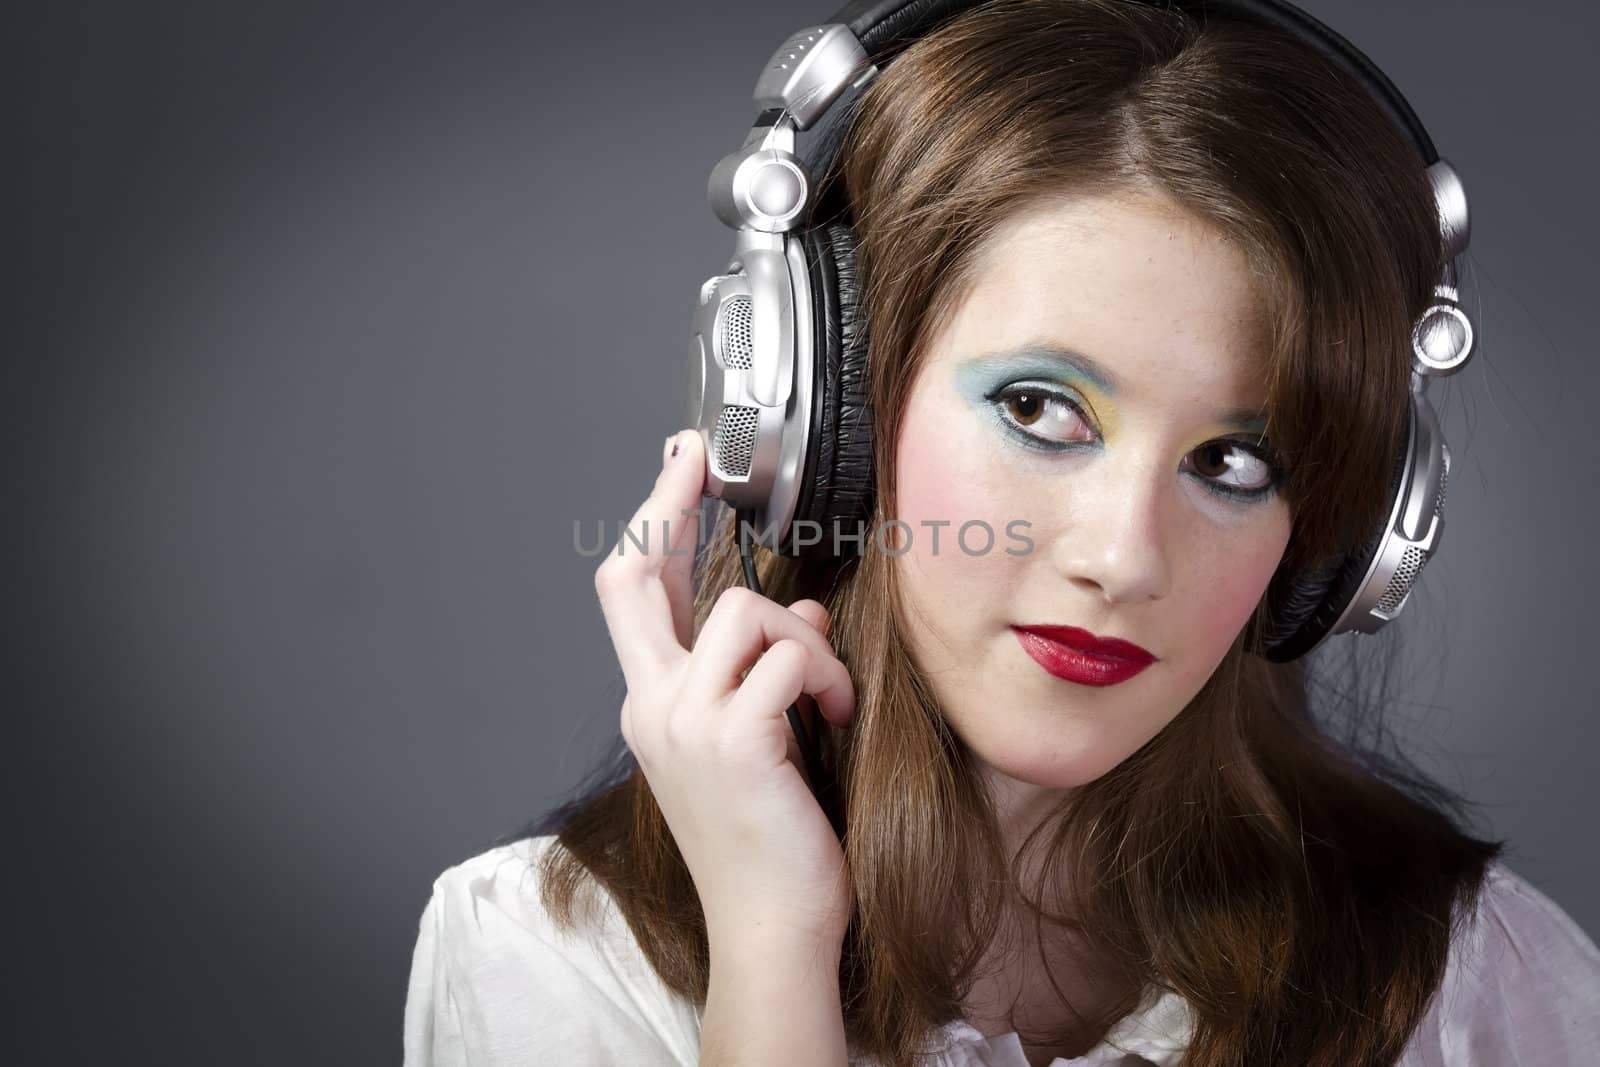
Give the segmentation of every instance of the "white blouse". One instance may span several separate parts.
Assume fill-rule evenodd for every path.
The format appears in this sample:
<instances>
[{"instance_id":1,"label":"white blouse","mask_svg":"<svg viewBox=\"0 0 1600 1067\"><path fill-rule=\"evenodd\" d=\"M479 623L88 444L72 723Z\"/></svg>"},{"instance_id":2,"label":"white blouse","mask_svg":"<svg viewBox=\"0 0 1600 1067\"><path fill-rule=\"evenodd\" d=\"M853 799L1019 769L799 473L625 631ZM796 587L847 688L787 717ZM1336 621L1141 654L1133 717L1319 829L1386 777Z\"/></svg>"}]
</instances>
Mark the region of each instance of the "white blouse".
<instances>
[{"instance_id":1,"label":"white blouse","mask_svg":"<svg viewBox=\"0 0 1600 1067\"><path fill-rule=\"evenodd\" d=\"M556 928L540 903L535 864L555 838L546 835L491 849L441 873L421 916L404 1013L404 1067L502 1067L549 1064L693 1067L698 1061L701 1011L666 988L649 966L610 895L601 889L599 922L569 934ZM1490 866L1479 910L1453 943L1443 983L1399 1062L1400 1067L1441 1067L1449 1065L1589 1067L1600 1063L1600 950L1562 909L1515 873L1498 863ZM1080 1057L1055 1059L1051 1067L1179 1066L1193 1026L1188 1004L1180 995L1152 989L1137 1009L1119 1021L1096 1047ZM940 1067L1029 1067L1017 1033L986 1037L965 1021L954 1021L934 1035L945 1052L930 1062ZM853 1067L874 1067L872 1058L851 1058Z\"/></svg>"}]
</instances>

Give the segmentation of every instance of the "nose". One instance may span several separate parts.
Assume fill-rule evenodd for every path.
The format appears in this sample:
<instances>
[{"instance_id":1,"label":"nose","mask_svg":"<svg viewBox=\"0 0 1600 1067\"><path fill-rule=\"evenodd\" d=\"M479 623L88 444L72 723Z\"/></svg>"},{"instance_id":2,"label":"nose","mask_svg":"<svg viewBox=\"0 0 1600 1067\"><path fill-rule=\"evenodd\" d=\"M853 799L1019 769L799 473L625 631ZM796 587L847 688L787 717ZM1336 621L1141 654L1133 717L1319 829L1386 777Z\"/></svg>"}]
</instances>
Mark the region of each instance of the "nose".
<instances>
[{"instance_id":1,"label":"nose","mask_svg":"<svg viewBox=\"0 0 1600 1067\"><path fill-rule=\"evenodd\" d=\"M1172 544L1177 532L1170 530L1169 487L1153 466L1122 464L1107 461L1092 465L1099 470L1072 486L1067 519L1053 546L1056 565L1068 581L1113 605L1136 605L1162 598L1169 593L1172 575Z\"/></svg>"}]
</instances>

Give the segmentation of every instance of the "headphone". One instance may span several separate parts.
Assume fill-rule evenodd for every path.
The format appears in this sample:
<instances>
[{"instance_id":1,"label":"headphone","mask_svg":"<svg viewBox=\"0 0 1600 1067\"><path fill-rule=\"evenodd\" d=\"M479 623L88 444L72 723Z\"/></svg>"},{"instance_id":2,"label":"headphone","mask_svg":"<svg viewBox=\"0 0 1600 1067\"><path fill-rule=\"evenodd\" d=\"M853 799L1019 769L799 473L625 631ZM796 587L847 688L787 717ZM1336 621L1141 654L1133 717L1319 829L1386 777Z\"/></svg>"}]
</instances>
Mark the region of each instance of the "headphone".
<instances>
[{"instance_id":1,"label":"headphone","mask_svg":"<svg viewBox=\"0 0 1600 1067\"><path fill-rule=\"evenodd\" d=\"M701 285L689 342L687 423L701 432L709 459L704 494L728 502L739 518L747 584L758 590L746 535L749 526L764 530L774 551L793 558L836 559L840 528L859 530L870 520L874 493L871 420L868 398L868 334L852 229L840 220L800 226L814 199L811 177L795 152L795 134L816 124L845 92L862 88L901 50L977 0L851 0L826 23L800 29L777 49L755 84L756 123L741 147L714 166L707 195L715 215L736 232L735 252L726 269ZM1455 261L1469 243L1469 222L1464 188L1398 90L1370 60L1328 27L1281 0L1158 0L1199 16L1214 14L1251 19L1296 36L1355 77L1415 144L1434 194L1446 259L1431 303L1413 324L1408 433L1392 467L1387 518L1355 550L1310 573L1285 576L1260 634L1262 655L1275 662L1294 660L1337 632L1375 632L1402 612L1419 572L1438 547L1450 454L1425 390L1431 378L1454 374L1474 352L1474 325L1459 305Z\"/></svg>"}]
</instances>

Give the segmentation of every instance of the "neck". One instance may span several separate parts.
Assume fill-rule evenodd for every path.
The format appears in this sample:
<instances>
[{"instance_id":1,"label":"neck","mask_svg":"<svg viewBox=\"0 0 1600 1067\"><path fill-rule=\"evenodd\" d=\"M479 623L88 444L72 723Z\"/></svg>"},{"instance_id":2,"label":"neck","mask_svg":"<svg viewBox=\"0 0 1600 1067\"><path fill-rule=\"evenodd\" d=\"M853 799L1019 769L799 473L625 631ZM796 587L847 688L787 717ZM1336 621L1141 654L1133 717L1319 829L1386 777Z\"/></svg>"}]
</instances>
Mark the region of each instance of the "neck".
<instances>
[{"instance_id":1,"label":"neck","mask_svg":"<svg viewBox=\"0 0 1600 1067\"><path fill-rule=\"evenodd\" d=\"M982 772L982 778L999 823L1004 854L1008 862L1013 861L1030 833L1059 809L1061 803L1076 791L1071 787L1047 787L1025 782L986 767ZM1048 834L1048 828L1040 833Z\"/></svg>"}]
</instances>

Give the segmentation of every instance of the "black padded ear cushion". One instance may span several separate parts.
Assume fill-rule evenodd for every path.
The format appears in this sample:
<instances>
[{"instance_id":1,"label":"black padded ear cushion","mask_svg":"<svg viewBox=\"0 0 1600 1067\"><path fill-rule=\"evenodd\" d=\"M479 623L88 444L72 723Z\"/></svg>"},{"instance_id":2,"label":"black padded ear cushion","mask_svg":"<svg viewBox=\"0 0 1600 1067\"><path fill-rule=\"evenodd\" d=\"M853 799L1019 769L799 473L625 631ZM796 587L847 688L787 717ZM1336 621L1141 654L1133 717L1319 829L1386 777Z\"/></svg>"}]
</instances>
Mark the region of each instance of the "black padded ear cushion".
<instances>
[{"instance_id":1,"label":"black padded ear cushion","mask_svg":"<svg viewBox=\"0 0 1600 1067\"><path fill-rule=\"evenodd\" d=\"M871 413L868 392L868 335L857 272L856 239L847 224L833 222L802 231L798 235L809 272L814 328L814 386L810 434L794 519L815 522L822 531L821 542L795 550L791 535L783 538L782 553L820 559L833 559L835 522L840 533L839 548L847 555L865 544L843 537L872 536L868 528L874 493Z\"/></svg>"},{"instance_id":2,"label":"black padded ear cushion","mask_svg":"<svg viewBox=\"0 0 1600 1067\"><path fill-rule=\"evenodd\" d=\"M1387 523L1410 463L1410 433L1409 428L1392 468L1383 525L1365 539L1353 553L1292 580L1272 595L1272 612L1264 635L1263 655L1272 662L1287 662L1306 654L1328 634L1360 587L1389 530Z\"/></svg>"}]
</instances>

